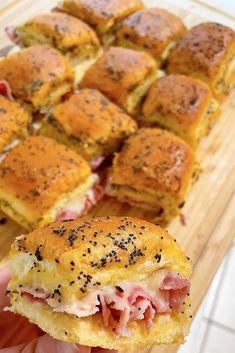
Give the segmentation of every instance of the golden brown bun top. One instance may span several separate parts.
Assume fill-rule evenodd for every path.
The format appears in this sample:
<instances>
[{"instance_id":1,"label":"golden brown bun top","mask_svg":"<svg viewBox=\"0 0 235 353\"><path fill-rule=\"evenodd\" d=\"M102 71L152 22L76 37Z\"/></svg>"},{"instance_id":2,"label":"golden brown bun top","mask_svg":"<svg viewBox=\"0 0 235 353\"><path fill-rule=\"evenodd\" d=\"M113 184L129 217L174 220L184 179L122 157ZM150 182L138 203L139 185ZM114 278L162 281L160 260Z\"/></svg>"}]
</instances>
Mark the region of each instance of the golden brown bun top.
<instances>
[{"instance_id":1,"label":"golden brown bun top","mask_svg":"<svg viewBox=\"0 0 235 353\"><path fill-rule=\"evenodd\" d=\"M130 137L119 154L115 158L112 171L112 184L127 185L141 191L148 189L152 189L161 192L166 192L170 194L175 198L181 200L188 188L195 160L193 152L189 146L180 138L169 132L155 128L153 129L142 128Z\"/></svg>"},{"instance_id":2,"label":"golden brown bun top","mask_svg":"<svg viewBox=\"0 0 235 353\"><path fill-rule=\"evenodd\" d=\"M54 118L57 119L68 133L76 137L89 137L95 140L98 144L107 140L107 139L120 137L123 133L123 137L124 137L135 131L137 127L137 123L121 109L107 99L103 94L96 90L90 89L82 89L72 96L66 101L57 106L53 113Z\"/></svg>"},{"instance_id":3,"label":"golden brown bun top","mask_svg":"<svg viewBox=\"0 0 235 353\"><path fill-rule=\"evenodd\" d=\"M20 134L22 130L26 128L30 118L29 116L23 109L19 104L4 97L0 95L0 153L4 147L11 142L14 137L17 137L17 134Z\"/></svg>"},{"instance_id":4,"label":"golden brown bun top","mask_svg":"<svg viewBox=\"0 0 235 353\"><path fill-rule=\"evenodd\" d=\"M157 8L150 8L148 9L143 9L133 14L124 20L117 32L117 37L120 39L125 39L130 40L136 44L143 47L153 54L156 57L160 57L166 47L171 41L176 40L180 37L185 33L186 29L181 19L173 14L163 9Z\"/></svg>"},{"instance_id":5,"label":"golden brown bun top","mask_svg":"<svg viewBox=\"0 0 235 353\"><path fill-rule=\"evenodd\" d=\"M101 286L108 283L116 282L121 279L131 279L130 274L135 272L141 274L155 269L164 268L170 271L180 272L184 277L189 277L191 268L190 263L175 240L165 230L160 227L140 219L127 217L82 217L72 221L60 222L55 222L37 229L15 241L13 245L11 253L13 256L20 252L34 253L39 261L48 261L57 267L59 271L64 271L65 275L64 280L68 280L68 284L73 279L80 285L84 284L84 277L91 276L84 291L86 291L96 287L93 284L93 277L99 277L100 282L96 286Z\"/></svg>"},{"instance_id":6,"label":"golden brown bun top","mask_svg":"<svg viewBox=\"0 0 235 353\"><path fill-rule=\"evenodd\" d=\"M124 18L134 12L140 9L144 6L141 0L78 0L65 0L62 7L66 11L67 11L71 14L80 18L86 22L93 26L98 26L110 21L112 25L115 22Z\"/></svg>"},{"instance_id":7,"label":"golden brown bun top","mask_svg":"<svg viewBox=\"0 0 235 353\"><path fill-rule=\"evenodd\" d=\"M30 208L30 211L38 215L54 205L58 197L67 192L72 191L87 179L91 172L89 166L85 160L76 153L51 139L40 136L33 136L28 138L23 142L19 143L15 148L11 150L0 165L0 187Z\"/></svg>"},{"instance_id":8,"label":"golden brown bun top","mask_svg":"<svg viewBox=\"0 0 235 353\"><path fill-rule=\"evenodd\" d=\"M166 117L166 119L170 116L177 120L179 124L189 126L197 122L208 107L212 98L212 94L208 86L204 83L188 76L180 75L168 75L170 76L165 76L156 81L151 87L146 98L143 108L143 113L145 117L149 117L157 112L158 114Z\"/></svg>"},{"instance_id":9,"label":"golden brown bun top","mask_svg":"<svg viewBox=\"0 0 235 353\"><path fill-rule=\"evenodd\" d=\"M103 92L106 96L119 105L122 105L127 97L128 93L140 84L152 73L156 70L156 64L153 58L145 53L125 48L117 47L112 47L101 56L87 71L82 81L82 86L85 87L98 89Z\"/></svg>"},{"instance_id":10,"label":"golden brown bun top","mask_svg":"<svg viewBox=\"0 0 235 353\"><path fill-rule=\"evenodd\" d=\"M61 42L61 46L66 47L70 47L73 45L81 45L90 43L91 44L99 46L99 40L96 34L87 24L80 20L72 16L63 13L57 12L51 12L51 13L39 15L28 21L22 26L18 26L19 30L29 27L33 30L34 27L40 27L42 32L46 35L52 35L57 37Z\"/></svg>"},{"instance_id":11,"label":"golden brown bun top","mask_svg":"<svg viewBox=\"0 0 235 353\"><path fill-rule=\"evenodd\" d=\"M168 72L185 74L192 73L203 75L209 79L213 79L217 75L221 65L223 62L227 54L231 51L231 47L234 52L235 38L235 32L231 29L219 23L208 23L210 22L200 24L194 27L183 36L177 46L173 50L169 56L167 68Z\"/></svg>"},{"instance_id":12,"label":"golden brown bun top","mask_svg":"<svg viewBox=\"0 0 235 353\"><path fill-rule=\"evenodd\" d=\"M68 62L62 54L54 48L44 45L40 45L21 50L22 51L10 55L0 61L0 79L8 82L12 90L14 96L25 100L29 100L41 90L45 84L55 87L65 81L73 81L73 73L72 68Z\"/></svg>"}]
</instances>

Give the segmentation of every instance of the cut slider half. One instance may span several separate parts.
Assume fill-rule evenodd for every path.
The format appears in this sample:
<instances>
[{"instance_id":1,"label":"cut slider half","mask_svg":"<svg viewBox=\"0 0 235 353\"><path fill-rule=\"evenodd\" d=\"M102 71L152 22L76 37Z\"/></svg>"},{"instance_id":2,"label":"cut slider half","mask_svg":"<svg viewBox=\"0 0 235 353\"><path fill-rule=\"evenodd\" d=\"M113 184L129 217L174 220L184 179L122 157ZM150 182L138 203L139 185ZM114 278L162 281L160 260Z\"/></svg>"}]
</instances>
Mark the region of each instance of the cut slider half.
<instances>
[{"instance_id":1,"label":"cut slider half","mask_svg":"<svg viewBox=\"0 0 235 353\"><path fill-rule=\"evenodd\" d=\"M203 82L188 76L171 74L163 77L156 81L151 87L146 97L142 110L143 114L140 118L140 122L146 126L159 126L168 129L181 137L194 149L196 149L200 141L209 131L213 124L218 118L220 111L219 103L213 96L209 87Z\"/></svg>"},{"instance_id":2,"label":"cut slider half","mask_svg":"<svg viewBox=\"0 0 235 353\"><path fill-rule=\"evenodd\" d=\"M60 101L62 96L73 89L74 81L74 73L72 67L64 56L58 50L46 45L38 45L27 48L3 58L0 62L0 80L5 80L10 86L13 97L21 102L29 105L35 112L47 110Z\"/></svg>"},{"instance_id":3,"label":"cut slider half","mask_svg":"<svg viewBox=\"0 0 235 353\"><path fill-rule=\"evenodd\" d=\"M14 28L7 28L6 30L10 38L20 46L27 47L38 45L48 45L56 48L66 56L75 67L77 81L79 81L87 68L94 63L101 51L100 42L94 30L88 25L79 19L64 13L56 12L51 12L51 13L39 15L29 20L25 23Z\"/></svg>"},{"instance_id":4,"label":"cut slider half","mask_svg":"<svg viewBox=\"0 0 235 353\"><path fill-rule=\"evenodd\" d=\"M94 168L105 159L119 149L124 139L137 130L137 123L120 108L107 99L103 94L96 90L90 89L82 89L70 96L68 100L58 105L53 111L48 120L43 121L40 133L46 136L51 137L73 149L83 156Z\"/></svg>"},{"instance_id":5,"label":"cut slider half","mask_svg":"<svg viewBox=\"0 0 235 353\"><path fill-rule=\"evenodd\" d=\"M41 136L33 136L20 143L9 152L3 161L0 166L0 209L22 226L29 229L35 228L37 224L44 224L59 219L71 219L87 212L100 198L102 194L98 183L99 179L97 175L92 173L89 165L82 157L73 151L51 139Z\"/></svg>"},{"instance_id":6,"label":"cut slider half","mask_svg":"<svg viewBox=\"0 0 235 353\"><path fill-rule=\"evenodd\" d=\"M126 48L117 47L113 47L108 50L87 70L81 83L82 87L91 88L99 90L111 100L118 105L126 110L130 114L135 115L142 100L151 84L156 80L158 76L156 63L154 59L146 53Z\"/></svg>"},{"instance_id":7,"label":"cut slider half","mask_svg":"<svg viewBox=\"0 0 235 353\"><path fill-rule=\"evenodd\" d=\"M166 231L159 227L139 219L124 217L104 217L90 218L86 217L72 221L52 223L20 237L13 244L10 255L12 278L7 291L11 304L10 310L25 316L56 339L93 347L100 346L107 349L125 350L161 344L182 343L187 335L191 319L189 290L190 286L191 263L174 239Z\"/></svg>"},{"instance_id":8,"label":"cut slider half","mask_svg":"<svg viewBox=\"0 0 235 353\"><path fill-rule=\"evenodd\" d=\"M118 201L127 203L136 207L142 209L155 213L156 217L156 222L162 221L167 222L173 217L179 213L185 202L186 196L192 184L197 177L199 169L196 161L194 152L182 139L167 131L155 128L142 128L128 138L120 152L115 156L106 187L106 194L117 199Z\"/></svg>"},{"instance_id":9,"label":"cut slider half","mask_svg":"<svg viewBox=\"0 0 235 353\"><path fill-rule=\"evenodd\" d=\"M64 0L59 7L60 10L65 12L71 15L79 18L87 23L95 29L102 42L105 46L109 46L114 40L115 29L118 23L126 17L136 11L144 7L142 0L77 0Z\"/></svg>"},{"instance_id":10,"label":"cut slider half","mask_svg":"<svg viewBox=\"0 0 235 353\"><path fill-rule=\"evenodd\" d=\"M28 134L27 127L30 121L30 115L16 102L0 94L0 154L5 152L15 145L19 141L25 138ZM4 83L0 82L0 85L4 85Z\"/></svg>"},{"instance_id":11,"label":"cut slider half","mask_svg":"<svg viewBox=\"0 0 235 353\"><path fill-rule=\"evenodd\" d=\"M167 60L168 63L166 69L168 73L175 73L188 75L201 80L207 83L218 100L223 100L229 92L235 79L235 33L233 29L218 23L206 22L193 27L181 38L176 46L170 54Z\"/></svg>"},{"instance_id":12,"label":"cut slider half","mask_svg":"<svg viewBox=\"0 0 235 353\"><path fill-rule=\"evenodd\" d=\"M144 51L150 54L161 64L167 57L170 51L176 44L178 40L186 31L186 29L181 19L175 15L161 8L144 8L132 14L117 26L116 36L118 45Z\"/></svg>"}]
</instances>

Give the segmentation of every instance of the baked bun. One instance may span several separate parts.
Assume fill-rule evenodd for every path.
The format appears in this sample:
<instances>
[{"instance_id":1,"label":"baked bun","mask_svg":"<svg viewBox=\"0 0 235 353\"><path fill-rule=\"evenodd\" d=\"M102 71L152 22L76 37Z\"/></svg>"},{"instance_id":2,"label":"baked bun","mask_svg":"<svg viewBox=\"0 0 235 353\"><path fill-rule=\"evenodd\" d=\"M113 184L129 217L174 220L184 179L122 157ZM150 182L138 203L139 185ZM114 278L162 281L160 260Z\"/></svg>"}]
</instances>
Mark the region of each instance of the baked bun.
<instances>
[{"instance_id":1,"label":"baked bun","mask_svg":"<svg viewBox=\"0 0 235 353\"><path fill-rule=\"evenodd\" d=\"M112 101L126 110L129 114L135 114L137 108L149 87L157 77L156 64L153 58L147 54L142 52L120 47L112 47L99 58L94 65L89 68L80 84L84 87L98 89L108 97Z\"/></svg>"},{"instance_id":2,"label":"baked bun","mask_svg":"<svg viewBox=\"0 0 235 353\"><path fill-rule=\"evenodd\" d=\"M73 86L73 70L69 63L60 52L55 49L45 45L43 46L34 46L20 51L14 54L9 55L0 61L0 80L4 80L8 82L11 88L14 97L22 101L32 104L35 110L41 110L52 106L60 101L61 96L71 90Z\"/></svg>"},{"instance_id":3,"label":"baked bun","mask_svg":"<svg viewBox=\"0 0 235 353\"><path fill-rule=\"evenodd\" d=\"M149 91L143 106L143 113L140 119L142 124L152 126L157 125L172 131L184 139L193 149L197 148L199 142L203 136L207 134L213 123L219 115L220 110L218 102L214 99L209 87L203 82L188 76L180 75L169 75L161 78L155 82L154 82Z\"/></svg>"},{"instance_id":4,"label":"baked bun","mask_svg":"<svg viewBox=\"0 0 235 353\"><path fill-rule=\"evenodd\" d=\"M64 0L60 6L61 10L81 19L86 22L93 27L97 32L103 43L103 44L107 45L111 44L114 38L114 29L117 23L129 15L138 10L144 7L144 6L141 0L99 0L101 1L93 0Z\"/></svg>"},{"instance_id":5,"label":"baked bun","mask_svg":"<svg viewBox=\"0 0 235 353\"><path fill-rule=\"evenodd\" d=\"M100 46L99 40L94 30L85 23L75 17L59 12L51 12L51 13L39 15L31 19L22 25L19 25L15 30L18 43L26 47L42 44L46 44L55 47L73 61L79 62L88 58L97 56Z\"/></svg>"},{"instance_id":6,"label":"baked bun","mask_svg":"<svg viewBox=\"0 0 235 353\"><path fill-rule=\"evenodd\" d=\"M20 139L27 137L27 126L30 120L29 114L16 102L8 99L1 95L0 96L0 153L1 153L7 150L15 143Z\"/></svg>"},{"instance_id":7,"label":"baked bun","mask_svg":"<svg viewBox=\"0 0 235 353\"><path fill-rule=\"evenodd\" d=\"M191 263L174 239L163 229L146 221L133 218L105 217L89 218L78 218L73 221L52 223L20 237L14 242L10 254L12 277L8 290L11 306L10 310L23 315L56 339L93 347L98 346L110 349L129 349L160 344L182 343L188 331L190 316L189 277L191 273Z\"/></svg>"},{"instance_id":8,"label":"baked bun","mask_svg":"<svg viewBox=\"0 0 235 353\"><path fill-rule=\"evenodd\" d=\"M118 150L123 140L137 129L137 123L117 106L111 102L97 90L87 89L82 89L71 95L69 99L57 106L52 113L51 117L43 123L40 132L46 136L51 137L73 149L83 156L88 162L94 162L98 159L108 156Z\"/></svg>"},{"instance_id":9,"label":"baked bun","mask_svg":"<svg viewBox=\"0 0 235 353\"><path fill-rule=\"evenodd\" d=\"M182 139L167 131L154 128L141 128L127 140L122 149L114 158L113 165L109 177L109 181L106 189L106 193L121 202L126 202L137 207L156 213L156 221L162 220L167 222L174 216L179 213L180 209L183 205L188 191L193 181L196 177L198 168L193 151Z\"/></svg>"},{"instance_id":10,"label":"baked bun","mask_svg":"<svg viewBox=\"0 0 235 353\"><path fill-rule=\"evenodd\" d=\"M136 12L125 19L118 27L116 33L118 45L144 51L152 55L157 61L162 62L168 56L170 49L174 47L177 41L186 31L186 29L181 19L175 15L163 9L157 8L147 8Z\"/></svg>"},{"instance_id":11,"label":"baked bun","mask_svg":"<svg viewBox=\"0 0 235 353\"><path fill-rule=\"evenodd\" d=\"M72 209L75 213L83 210L87 194L98 180L91 173L90 167L84 159L73 151L58 143L53 140L40 136L33 136L20 143L9 152L0 165L0 208L14 220L26 228L33 228L38 224L42 224L53 221L57 218L61 217L61 213Z\"/></svg>"},{"instance_id":12,"label":"baked bun","mask_svg":"<svg viewBox=\"0 0 235 353\"><path fill-rule=\"evenodd\" d=\"M167 73L178 73L192 76L206 82L211 88L215 96L221 101L228 93L235 78L234 62L235 58L235 32L231 29L221 24L207 22L209 23L202 23L194 27L183 36L176 47L175 47L168 58Z\"/></svg>"}]
</instances>

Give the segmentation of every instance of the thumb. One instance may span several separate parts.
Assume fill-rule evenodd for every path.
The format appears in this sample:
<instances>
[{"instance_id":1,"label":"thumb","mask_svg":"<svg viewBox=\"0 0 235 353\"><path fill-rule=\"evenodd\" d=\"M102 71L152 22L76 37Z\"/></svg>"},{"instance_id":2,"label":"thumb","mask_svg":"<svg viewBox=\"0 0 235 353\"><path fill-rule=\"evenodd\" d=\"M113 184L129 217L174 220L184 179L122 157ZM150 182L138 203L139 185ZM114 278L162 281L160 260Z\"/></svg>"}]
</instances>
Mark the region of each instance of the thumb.
<instances>
[{"instance_id":1,"label":"thumb","mask_svg":"<svg viewBox=\"0 0 235 353\"><path fill-rule=\"evenodd\" d=\"M46 334L42 336L27 343L22 344L14 347L2 349L0 349L0 353L79 353L79 351L75 344L72 344L61 341L54 339L48 335Z\"/></svg>"}]
</instances>

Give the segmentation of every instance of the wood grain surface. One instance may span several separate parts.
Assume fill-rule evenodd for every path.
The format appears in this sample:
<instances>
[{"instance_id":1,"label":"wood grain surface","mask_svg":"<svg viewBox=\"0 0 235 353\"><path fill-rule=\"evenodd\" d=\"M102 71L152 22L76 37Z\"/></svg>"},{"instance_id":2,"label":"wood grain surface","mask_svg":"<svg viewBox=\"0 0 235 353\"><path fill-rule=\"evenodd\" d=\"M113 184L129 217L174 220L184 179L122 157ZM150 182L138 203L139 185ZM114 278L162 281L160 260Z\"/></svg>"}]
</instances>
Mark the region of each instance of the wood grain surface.
<instances>
[{"instance_id":1,"label":"wood grain surface","mask_svg":"<svg viewBox=\"0 0 235 353\"><path fill-rule=\"evenodd\" d=\"M223 105L221 118L201 144L198 153L198 158L202 165L203 171L198 181L193 187L185 205L182 215L169 224L167 228L177 239L193 262L194 270L192 278L192 307L195 314L215 274L233 239L235 226L235 131L234 126L235 104L235 91L230 96ZM169 0L160 5L157 0L150 0L145 2L151 6L157 5L168 9L180 16L189 27L206 20L212 20L226 24L235 28L235 19L220 12L200 4L196 1L183 1ZM19 23L37 13L44 12L56 5L57 1L8 0L0 2L0 44L1 48L11 44L4 35L3 28L7 25ZM0 219L0 259L2 266L7 262L6 255L14 238L23 231L14 223L1 214ZM132 209L128 206L105 200L92 211L93 215L133 215L151 220L151 215L144 213L140 210ZM131 353L171 353L176 352L178 347L174 346L166 347L155 347L140 351L136 350ZM3 225L5 218L7 222Z\"/></svg>"}]
</instances>

